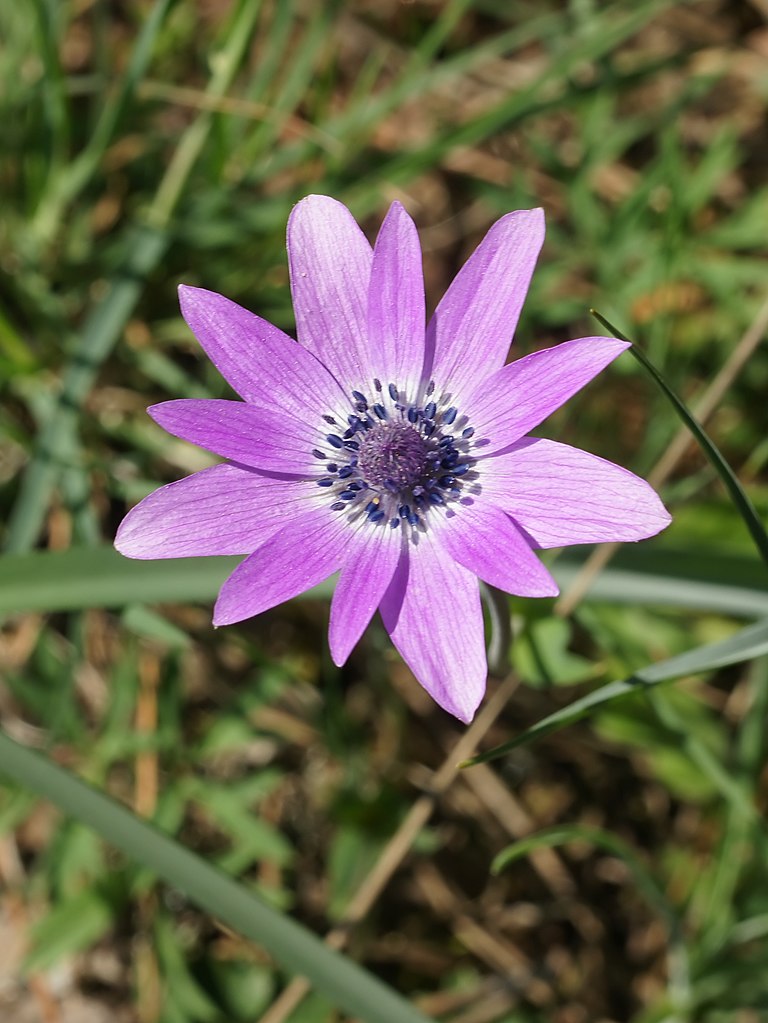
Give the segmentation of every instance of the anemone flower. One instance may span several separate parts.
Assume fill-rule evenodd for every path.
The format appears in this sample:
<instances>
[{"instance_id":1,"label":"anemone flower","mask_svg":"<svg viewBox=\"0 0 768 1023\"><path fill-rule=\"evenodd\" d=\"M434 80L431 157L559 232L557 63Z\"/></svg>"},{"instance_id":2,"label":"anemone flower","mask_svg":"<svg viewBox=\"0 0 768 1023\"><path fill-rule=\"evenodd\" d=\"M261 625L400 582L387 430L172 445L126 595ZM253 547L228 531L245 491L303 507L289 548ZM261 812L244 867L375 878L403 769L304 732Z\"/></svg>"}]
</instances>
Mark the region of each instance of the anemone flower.
<instances>
[{"instance_id":1,"label":"anemone flower","mask_svg":"<svg viewBox=\"0 0 768 1023\"><path fill-rule=\"evenodd\" d=\"M165 430L227 460L151 493L126 516L115 543L125 556L145 559L213 555L248 555L223 584L215 606L214 625L228 625L261 613L340 572L330 610L329 644L334 663L343 665L377 609L396 648L435 702L465 723L471 720L485 689L487 671L479 579L510 594L551 598L559 589L535 549L596 542L639 540L661 531L671 519L649 484L615 464L562 443L526 436L628 346L610 336L575 339L504 364L544 234L542 210L512 212L496 222L452 283L427 326L419 239L413 222L400 204L393 202L372 248L348 210L333 198L312 195L295 206L288 223L287 246L298 343L268 322L218 294L184 285L179 289L183 316L209 357L243 401L183 399L153 405L148 412Z\"/></svg>"}]
</instances>

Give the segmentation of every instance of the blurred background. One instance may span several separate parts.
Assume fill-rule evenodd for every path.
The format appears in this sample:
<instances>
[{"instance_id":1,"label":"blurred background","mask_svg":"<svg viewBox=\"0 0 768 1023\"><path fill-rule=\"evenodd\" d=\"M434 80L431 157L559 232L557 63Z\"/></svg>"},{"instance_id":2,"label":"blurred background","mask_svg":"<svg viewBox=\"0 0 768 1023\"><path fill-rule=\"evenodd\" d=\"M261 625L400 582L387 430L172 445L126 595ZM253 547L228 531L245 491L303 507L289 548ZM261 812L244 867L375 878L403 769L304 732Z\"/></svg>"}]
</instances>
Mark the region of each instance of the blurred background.
<instances>
[{"instance_id":1,"label":"blurred background","mask_svg":"<svg viewBox=\"0 0 768 1023\"><path fill-rule=\"evenodd\" d=\"M309 192L328 192L348 204L372 239L390 201L400 199L420 228L430 309L493 220L511 209L544 206L549 232L514 345L518 354L601 330L587 312L594 305L645 348L672 386L699 411L760 510L768 508L768 358L761 342L768 318L768 6L764 0L409 0L175 0L30 0L0 5L0 602L0 716L7 733L103 788L321 934L355 910L364 917L344 933L349 952L435 1018L453 1023L760 1023L768 1018L765 708L768 678L765 660L678 682L621 701L496 763L455 774L460 726L430 703L375 622L343 670L327 655L327 590L214 634L210 608L224 568L200 563L173 579L164 565L135 568L108 549L120 518L147 492L211 463L208 454L165 435L143 409L171 397L229 396L179 315L175 287L182 282L218 291L293 332L283 232L292 204ZM511 600L513 674L489 686L493 705L477 737L481 747L499 743L594 688L652 662L722 638L768 611L768 584L747 532L694 443L672 445L679 426L672 408L627 355L541 430L655 478L676 521L664 535L588 568L592 589L584 595L586 550L549 558L565 590L561 603ZM278 1000L289 981L263 952L212 920L49 805L10 785L0 788L0 1016L14 1023L324 1023L344 1018L316 995ZM563 839L491 874L491 860L514 840L560 824Z\"/></svg>"}]
</instances>

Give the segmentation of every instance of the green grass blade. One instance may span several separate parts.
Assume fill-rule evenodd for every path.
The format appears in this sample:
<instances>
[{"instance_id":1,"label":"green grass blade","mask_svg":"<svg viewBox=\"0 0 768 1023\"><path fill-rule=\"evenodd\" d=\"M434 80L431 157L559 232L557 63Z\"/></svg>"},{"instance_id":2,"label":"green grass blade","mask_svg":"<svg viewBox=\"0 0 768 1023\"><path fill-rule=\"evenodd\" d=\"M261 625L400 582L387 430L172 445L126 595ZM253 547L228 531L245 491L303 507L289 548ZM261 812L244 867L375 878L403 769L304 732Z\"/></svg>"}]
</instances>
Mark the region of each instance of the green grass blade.
<instances>
[{"instance_id":1,"label":"green grass blade","mask_svg":"<svg viewBox=\"0 0 768 1023\"><path fill-rule=\"evenodd\" d=\"M87 825L130 858L142 864L204 910L267 950L286 970L306 977L314 986L342 1010L369 1023L428 1023L427 1018L367 971L332 950L302 926L262 902L252 892L117 803L58 766L0 733L0 770L22 786L53 802L60 810Z\"/></svg>"},{"instance_id":2,"label":"green grass blade","mask_svg":"<svg viewBox=\"0 0 768 1023\"><path fill-rule=\"evenodd\" d=\"M651 362L643 351L597 311L592 309L594 317L616 337L631 344L630 352L654 379L671 403L682 420L689 428L725 486L733 502L743 519L764 561L768 564L768 534L754 506L731 468L717 447L680 398L670 387L662 375Z\"/></svg>"},{"instance_id":3,"label":"green grass blade","mask_svg":"<svg viewBox=\"0 0 768 1023\"><path fill-rule=\"evenodd\" d=\"M135 236L126 238L127 259L121 274L114 280L101 303L93 308L85 324L80 351L67 367L56 407L42 431L35 455L28 468L9 522L5 549L16 552L27 550L34 544L45 517L51 493L59 477L61 464L76 447L73 437L80 408L95 379L97 371L116 343L140 296L146 276L159 262L168 243L166 228L211 128L212 114L204 109L185 132L160 183L147 215L149 226L141 226ZM206 95L220 98L230 86L246 50L262 0L245 0L234 22L226 47L217 56Z\"/></svg>"},{"instance_id":4,"label":"green grass blade","mask_svg":"<svg viewBox=\"0 0 768 1023\"><path fill-rule=\"evenodd\" d=\"M77 547L64 551L38 551L0 556L0 614L26 611L41 612L72 611L95 607L119 608L136 603L170 603L213 600L223 580L241 559L236 557L175 559L164 561L140 561L124 558L109 546ZM594 581L586 597L591 600L703 610L752 618L768 618L768 586L761 561L734 556L720 557L699 549L686 551L628 548ZM567 586L583 565L584 553L569 550L559 557L552 570L560 586ZM333 589L328 583L309 591L311 596L329 596Z\"/></svg>"},{"instance_id":5,"label":"green grass blade","mask_svg":"<svg viewBox=\"0 0 768 1023\"><path fill-rule=\"evenodd\" d=\"M618 699L679 677L711 671L729 665L753 659L768 652L768 619L743 629L726 640L698 647L693 650L642 669L625 679L614 681L546 717L511 740L462 763L462 768L494 760L521 746L525 745L575 722L596 709Z\"/></svg>"}]
</instances>

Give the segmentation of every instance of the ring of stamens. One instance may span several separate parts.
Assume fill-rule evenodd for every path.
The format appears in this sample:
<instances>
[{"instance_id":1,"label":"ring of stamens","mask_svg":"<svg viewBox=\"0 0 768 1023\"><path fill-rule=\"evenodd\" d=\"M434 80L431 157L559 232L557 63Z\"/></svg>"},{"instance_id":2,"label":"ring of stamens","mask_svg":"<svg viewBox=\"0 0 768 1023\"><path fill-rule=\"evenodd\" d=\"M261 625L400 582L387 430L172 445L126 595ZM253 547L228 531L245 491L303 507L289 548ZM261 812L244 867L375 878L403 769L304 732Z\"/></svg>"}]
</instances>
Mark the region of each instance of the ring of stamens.
<instances>
[{"instance_id":1,"label":"ring of stamens","mask_svg":"<svg viewBox=\"0 0 768 1023\"><path fill-rule=\"evenodd\" d=\"M473 430L465 416L449 403L450 395L435 397L433 381L426 387L424 404L405 403L393 382L384 390L379 380L374 380L375 400L371 402L363 392L353 389L351 396L354 412L348 415L345 424L332 415L324 415L322 420L335 431L327 433L312 455L326 463L316 483L328 491L332 509L356 520L364 516L371 522L396 528L403 525L424 529L430 509L457 501L474 463L471 453Z\"/></svg>"}]
</instances>

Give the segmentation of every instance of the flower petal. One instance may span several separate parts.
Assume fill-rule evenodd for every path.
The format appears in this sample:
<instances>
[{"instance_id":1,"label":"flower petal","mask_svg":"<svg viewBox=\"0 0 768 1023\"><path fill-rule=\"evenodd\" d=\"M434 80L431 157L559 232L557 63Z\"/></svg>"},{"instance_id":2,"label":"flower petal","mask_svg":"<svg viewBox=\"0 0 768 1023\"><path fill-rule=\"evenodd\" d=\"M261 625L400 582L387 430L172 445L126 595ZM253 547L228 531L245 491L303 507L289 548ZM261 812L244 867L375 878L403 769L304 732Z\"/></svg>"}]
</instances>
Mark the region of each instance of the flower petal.
<instances>
[{"instance_id":1,"label":"flower petal","mask_svg":"<svg viewBox=\"0 0 768 1023\"><path fill-rule=\"evenodd\" d=\"M312 451L323 438L319 431L311 428L308 424L285 414L259 409L242 402L214 399L176 399L150 406L147 411L158 424L168 432L223 457L247 466L279 473L303 476L316 475L317 463L313 460Z\"/></svg>"},{"instance_id":2,"label":"flower petal","mask_svg":"<svg viewBox=\"0 0 768 1023\"><path fill-rule=\"evenodd\" d=\"M402 546L402 531L385 526L372 529L360 529L350 537L348 552L336 586L331 606L329 630L329 644L332 657L337 666L343 665L369 623L392 579L398 563Z\"/></svg>"},{"instance_id":3,"label":"flower petal","mask_svg":"<svg viewBox=\"0 0 768 1023\"><path fill-rule=\"evenodd\" d=\"M357 388L369 378L369 349L367 331L367 306L372 257L371 246L346 206L327 196L309 195L295 206L288 221L287 238L290 277L298 338L331 372L345 391Z\"/></svg>"},{"instance_id":4,"label":"flower petal","mask_svg":"<svg viewBox=\"0 0 768 1023\"><path fill-rule=\"evenodd\" d=\"M446 518L439 527L441 540L454 560L487 583L509 593L529 597L543 597L556 596L559 591L555 581L516 526L502 510L488 503L465 499L450 518Z\"/></svg>"},{"instance_id":5,"label":"flower petal","mask_svg":"<svg viewBox=\"0 0 768 1023\"><path fill-rule=\"evenodd\" d=\"M349 402L322 363L295 341L272 324L219 294L190 286L180 286L179 297L183 316L210 359L236 392L247 401L268 406L297 415L303 415L309 396L315 406L330 409Z\"/></svg>"},{"instance_id":6,"label":"flower petal","mask_svg":"<svg viewBox=\"0 0 768 1023\"><path fill-rule=\"evenodd\" d=\"M629 346L627 342L605 337L588 337L570 341L536 352L507 365L480 384L467 399L466 406L475 432L478 455L487 455L505 449L538 425L590 381Z\"/></svg>"},{"instance_id":7,"label":"flower petal","mask_svg":"<svg viewBox=\"0 0 768 1023\"><path fill-rule=\"evenodd\" d=\"M416 399L424 364L425 302L421 250L416 226L401 204L394 201L381 227L374 250L368 301L368 321L370 335L372 374L386 384L394 382L409 402Z\"/></svg>"},{"instance_id":8,"label":"flower petal","mask_svg":"<svg viewBox=\"0 0 768 1023\"><path fill-rule=\"evenodd\" d=\"M114 545L125 556L138 559L171 558L197 556L245 554L253 551L284 525L285 518L304 508L307 502L316 498L314 485L276 479L234 465L217 465L160 488L145 498L131 510L120 525Z\"/></svg>"},{"instance_id":9,"label":"flower petal","mask_svg":"<svg viewBox=\"0 0 768 1023\"><path fill-rule=\"evenodd\" d=\"M420 534L418 545L410 544L401 555L397 570L381 604L382 618L394 644L420 683L439 705L465 723L470 722L485 690L487 671L482 612L477 579L453 560L428 534Z\"/></svg>"},{"instance_id":10,"label":"flower petal","mask_svg":"<svg viewBox=\"0 0 768 1023\"><path fill-rule=\"evenodd\" d=\"M671 517L652 488L643 480L622 467L576 448L549 440L528 438L518 443L511 451L488 460L483 475L483 494L506 510L539 547L546 548L574 544L613 541L636 541L656 534L669 524Z\"/></svg>"},{"instance_id":11,"label":"flower petal","mask_svg":"<svg viewBox=\"0 0 768 1023\"><path fill-rule=\"evenodd\" d=\"M283 522L282 528L238 566L223 584L214 608L213 621L215 626L231 624L254 616L277 605L322 582L342 565L349 536L349 525L324 506L314 508Z\"/></svg>"},{"instance_id":12,"label":"flower petal","mask_svg":"<svg viewBox=\"0 0 768 1023\"><path fill-rule=\"evenodd\" d=\"M454 280L440 302L427 329L427 353L432 352L432 369L425 369L425 374L434 378L438 386L450 390L454 399L460 400L481 381L504 365L544 236L544 217L541 208L509 213L494 224Z\"/></svg>"}]
</instances>

